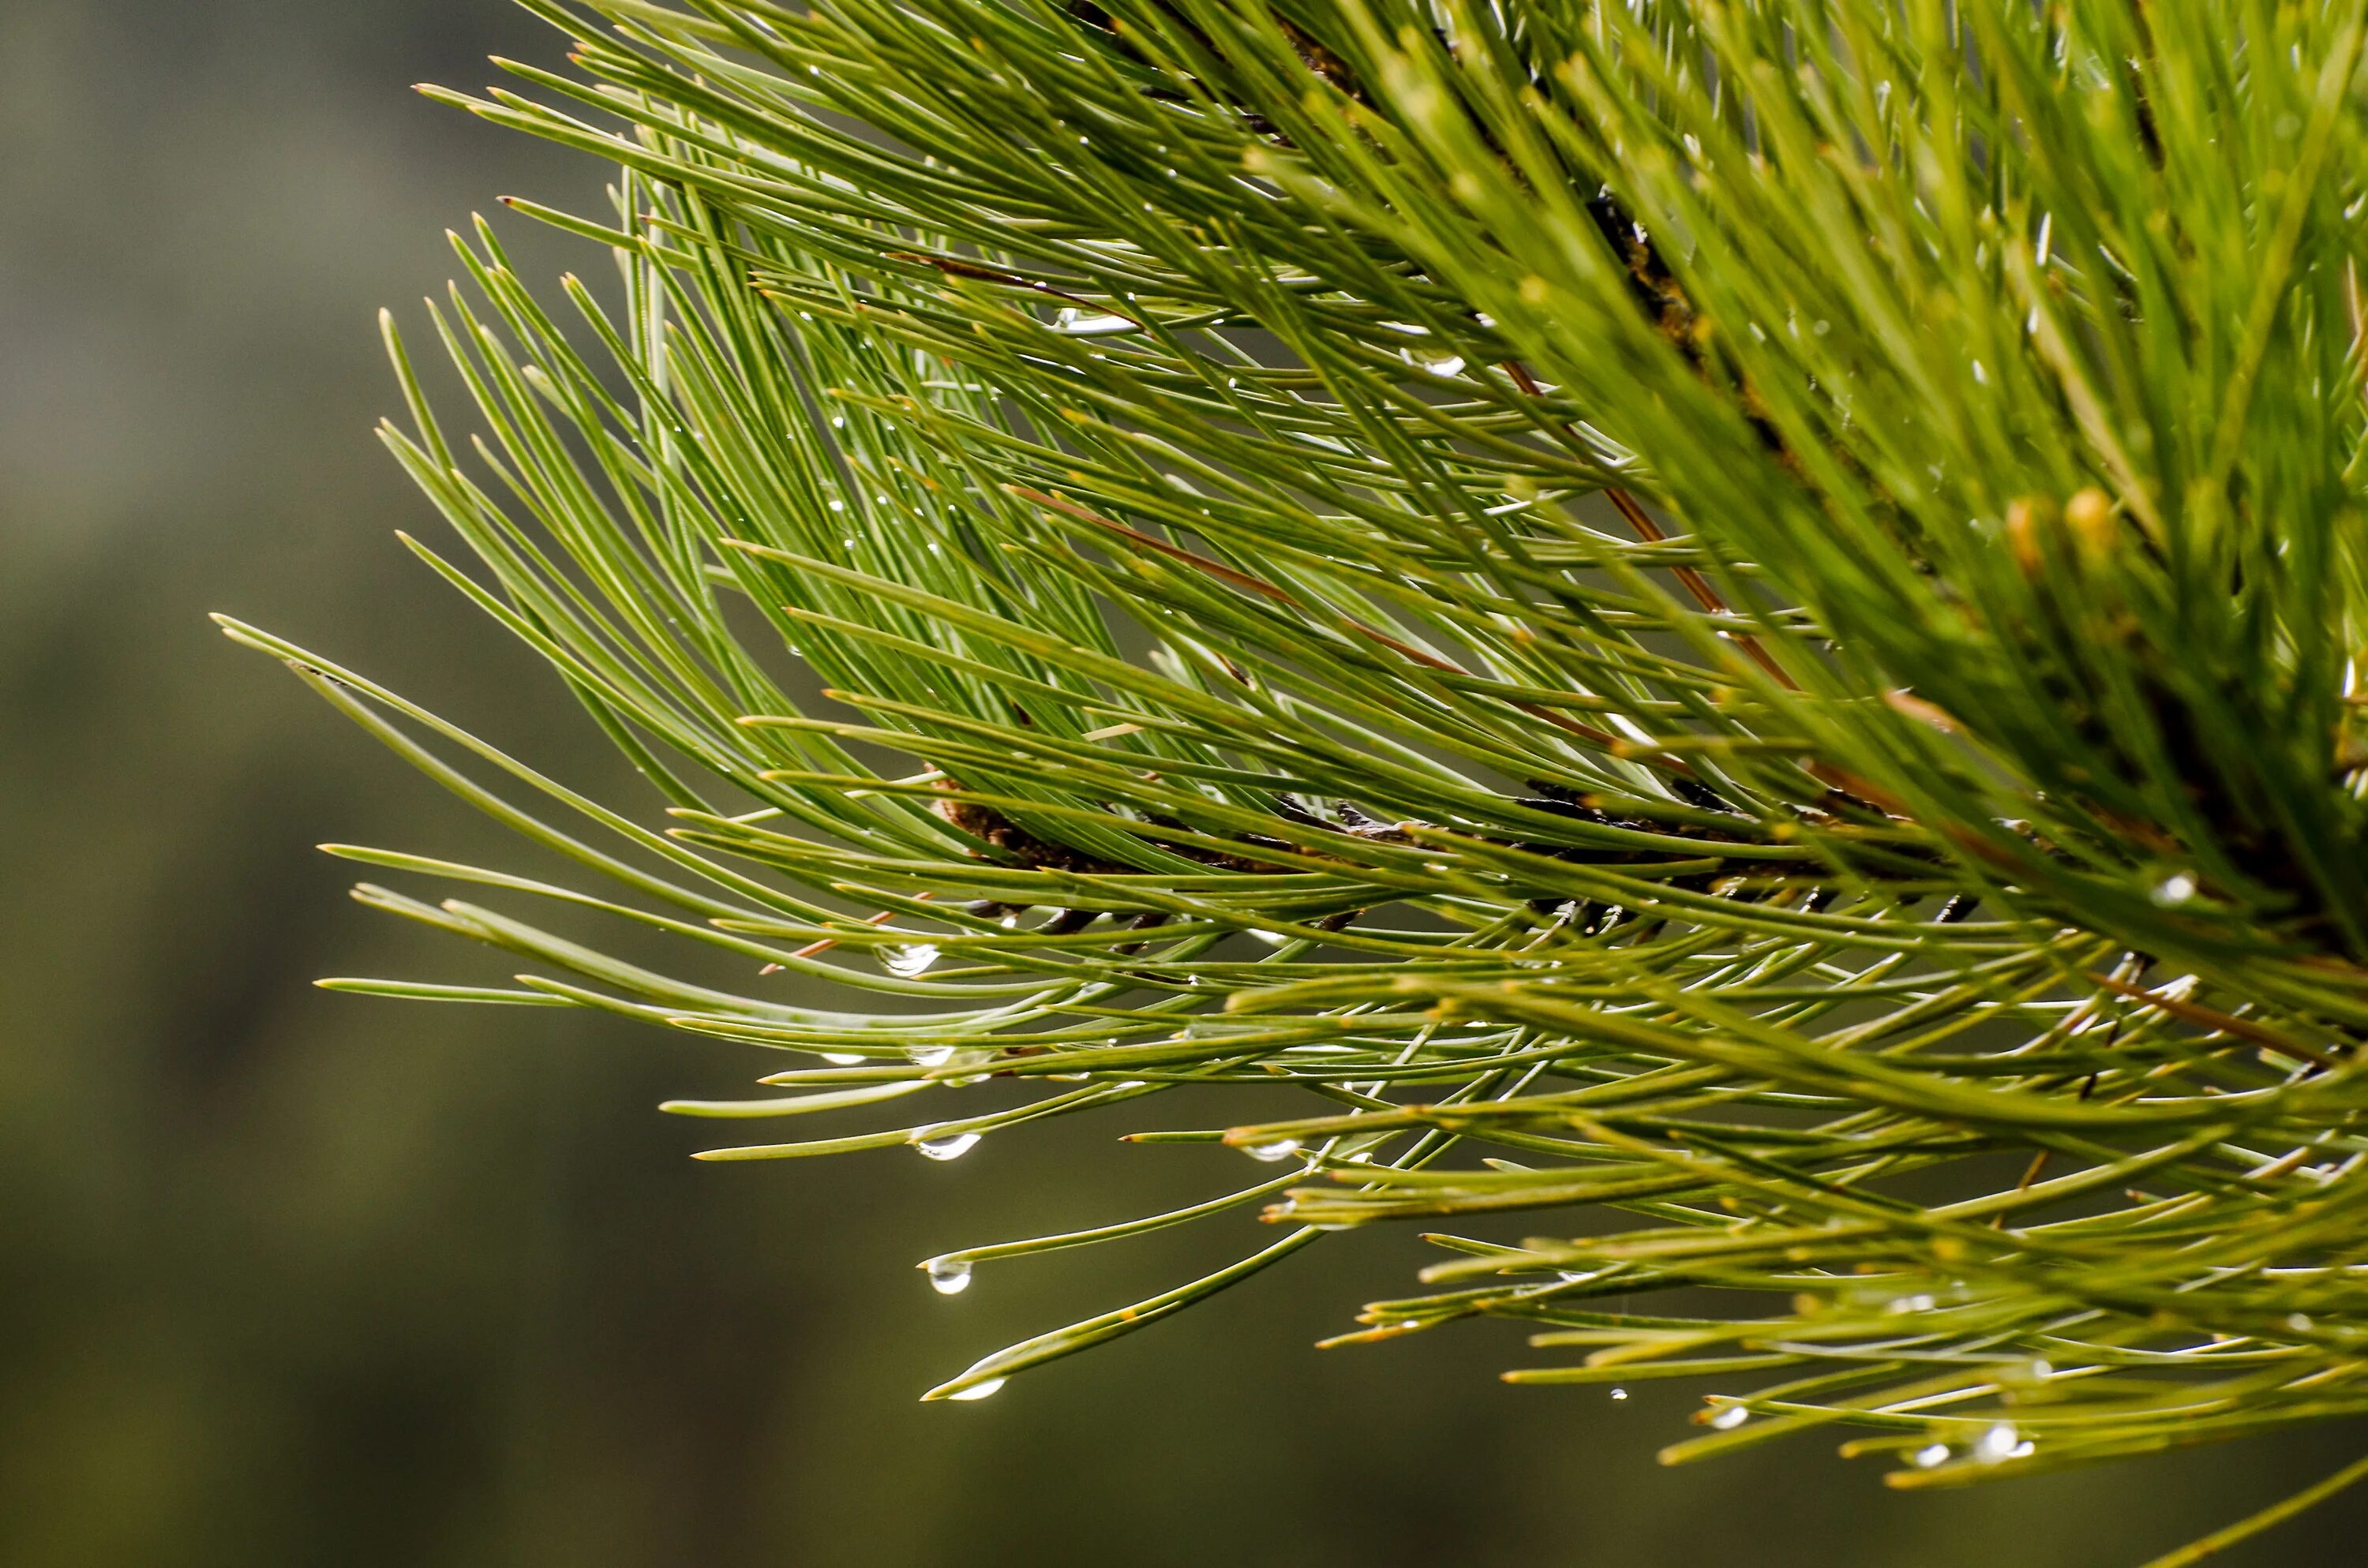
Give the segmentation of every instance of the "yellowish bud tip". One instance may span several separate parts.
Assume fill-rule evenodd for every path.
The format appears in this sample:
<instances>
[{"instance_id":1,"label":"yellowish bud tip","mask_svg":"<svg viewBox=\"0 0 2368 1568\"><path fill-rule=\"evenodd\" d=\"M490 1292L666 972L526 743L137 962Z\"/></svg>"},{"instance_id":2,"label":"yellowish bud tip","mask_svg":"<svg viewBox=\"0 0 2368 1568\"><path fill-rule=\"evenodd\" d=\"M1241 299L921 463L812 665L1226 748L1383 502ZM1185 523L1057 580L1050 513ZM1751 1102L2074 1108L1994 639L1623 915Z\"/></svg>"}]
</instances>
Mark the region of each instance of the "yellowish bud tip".
<instances>
[{"instance_id":1,"label":"yellowish bud tip","mask_svg":"<svg viewBox=\"0 0 2368 1568\"><path fill-rule=\"evenodd\" d=\"M2065 518L2079 546L2086 554L2100 557L2110 552L2117 528L2112 500L2101 490L2092 486L2078 491L2066 505Z\"/></svg>"},{"instance_id":2,"label":"yellowish bud tip","mask_svg":"<svg viewBox=\"0 0 2368 1568\"><path fill-rule=\"evenodd\" d=\"M2037 576L2044 559L2041 537L2043 527L2053 520L2054 504L2044 497L2026 496L2010 503L2006 513L2004 538L2017 567L2027 577Z\"/></svg>"}]
</instances>

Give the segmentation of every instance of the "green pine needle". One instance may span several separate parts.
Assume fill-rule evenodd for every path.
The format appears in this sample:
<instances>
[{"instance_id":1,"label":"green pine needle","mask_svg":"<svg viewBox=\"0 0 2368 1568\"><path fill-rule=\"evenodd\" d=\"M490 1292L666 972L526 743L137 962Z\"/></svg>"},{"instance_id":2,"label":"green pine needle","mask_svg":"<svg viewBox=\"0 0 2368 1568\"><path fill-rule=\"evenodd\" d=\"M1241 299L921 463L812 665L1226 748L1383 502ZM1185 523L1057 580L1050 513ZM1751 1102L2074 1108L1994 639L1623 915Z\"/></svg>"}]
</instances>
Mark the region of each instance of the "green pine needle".
<instances>
[{"instance_id":1,"label":"green pine needle","mask_svg":"<svg viewBox=\"0 0 2368 1568\"><path fill-rule=\"evenodd\" d=\"M990 1355L927 1397L977 1398L1019 1371L1146 1325L1348 1226L1520 1213L1543 1233L1516 1246L1443 1234L1427 1294L1370 1307L1364 1340L1489 1315L1537 1329L1530 1383L1710 1379L1691 1457L1841 1426L1904 1486L1950 1485L2368 1413L2368 751L2355 687L2368 615L2362 282L2367 3L1793 1L1470 6L1460 0L837 0L806 12L760 0L526 0L576 42L570 74L502 62L521 90L430 95L617 165L612 211L512 209L611 250L619 286L539 302L485 224L454 241L463 280L428 317L474 408L448 426L387 327L411 422L383 438L466 549L411 548L547 662L652 785L641 800L598 802L327 659L225 619L418 767L577 869L579 886L346 846L333 852L488 902L358 896L509 954L520 989L342 979L331 986L411 998L592 1006L765 1048L769 1096L666 1108L715 1119L824 1116L820 1135L712 1150L734 1160L909 1146L943 1159L1039 1118L1132 1101L1283 1168L1178 1211L929 1259L931 1278L1266 1203L1280 1239L1217 1274ZM553 902L643 928L680 954L663 972L535 925ZM1305 1089L1307 1115L1232 1126L1231 1085Z\"/></svg>"}]
</instances>

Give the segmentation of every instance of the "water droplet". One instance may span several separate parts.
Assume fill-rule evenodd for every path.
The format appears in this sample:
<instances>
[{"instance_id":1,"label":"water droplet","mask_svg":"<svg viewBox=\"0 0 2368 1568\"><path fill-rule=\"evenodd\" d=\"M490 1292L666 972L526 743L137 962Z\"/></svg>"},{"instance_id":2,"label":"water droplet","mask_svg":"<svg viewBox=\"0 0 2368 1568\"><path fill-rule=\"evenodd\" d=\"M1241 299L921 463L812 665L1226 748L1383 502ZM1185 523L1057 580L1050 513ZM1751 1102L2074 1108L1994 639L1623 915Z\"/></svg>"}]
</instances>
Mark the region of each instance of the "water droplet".
<instances>
[{"instance_id":1,"label":"water droplet","mask_svg":"<svg viewBox=\"0 0 2368 1568\"><path fill-rule=\"evenodd\" d=\"M944 1136L921 1139L916 1145L924 1156L939 1161L952 1161L965 1153L980 1141L980 1134L973 1132L962 1132Z\"/></svg>"},{"instance_id":2,"label":"water droplet","mask_svg":"<svg viewBox=\"0 0 2368 1568\"><path fill-rule=\"evenodd\" d=\"M1427 352L1409 348L1401 350L1401 358L1407 363L1441 377L1453 377L1459 375L1465 366L1462 356L1437 352Z\"/></svg>"},{"instance_id":3,"label":"water droplet","mask_svg":"<svg viewBox=\"0 0 2368 1568\"><path fill-rule=\"evenodd\" d=\"M930 1260L924 1266L932 1288L940 1294L949 1295L960 1293L968 1288L972 1280L973 1267L969 1261L960 1259L940 1258Z\"/></svg>"},{"instance_id":4,"label":"water droplet","mask_svg":"<svg viewBox=\"0 0 2368 1568\"><path fill-rule=\"evenodd\" d=\"M2292 1331L2298 1334L2307 1334L2313 1329L2313 1321L2307 1314L2296 1312L2290 1315L2286 1320L2286 1326Z\"/></svg>"},{"instance_id":5,"label":"water droplet","mask_svg":"<svg viewBox=\"0 0 2368 1568\"><path fill-rule=\"evenodd\" d=\"M1749 1414L1746 1406L1736 1404L1727 1407L1711 1418L1709 1425L1717 1430L1731 1430L1741 1426L1748 1419Z\"/></svg>"},{"instance_id":6,"label":"water droplet","mask_svg":"<svg viewBox=\"0 0 2368 1568\"><path fill-rule=\"evenodd\" d=\"M939 949L932 944L913 944L880 949L879 960L882 967L891 974L906 978L916 977L925 972L935 964L939 956Z\"/></svg>"},{"instance_id":7,"label":"water droplet","mask_svg":"<svg viewBox=\"0 0 2368 1568\"><path fill-rule=\"evenodd\" d=\"M1004 1386L1007 1380L1000 1378L994 1378L948 1395L948 1399L966 1402L985 1399L997 1392Z\"/></svg>"},{"instance_id":8,"label":"water droplet","mask_svg":"<svg viewBox=\"0 0 2368 1568\"><path fill-rule=\"evenodd\" d=\"M1132 330L1136 324L1123 316L1101 312L1082 311L1073 307L1064 307L1054 313L1054 326L1064 333L1079 335L1100 335Z\"/></svg>"},{"instance_id":9,"label":"water droplet","mask_svg":"<svg viewBox=\"0 0 2368 1568\"><path fill-rule=\"evenodd\" d=\"M2184 903L2193 897L2198 889L2193 876L2181 872L2167 878L2154 887L2150 895L2152 902L2161 907L2175 907Z\"/></svg>"},{"instance_id":10,"label":"water droplet","mask_svg":"<svg viewBox=\"0 0 2368 1568\"><path fill-rule=\"evenodd\" d=\"M1249 933L1253 937L1270 947L1280 947L1291 939L1287 934L1269 931L1261 929L1253 929Z\"/></svg>"},{"instance_id":11,"label":"water droplet","mask_svg":"<svg viewBox=\"0 0 2368 1568\"><path fill-rule=\"evenodd\" d=\"M1628 1392L1624 1388L1615 1387L1610 1391L1610 1397L1612 1401L1619 1402L1625 1401L1630 1397Z\"/></svg>"},{"instance_id":12,"label":"water droplet","mask_svg":"<svg viewBox=\"0 0 2368 1568\"><path fill-rule=\"evenodd\" d=\"M1935 1298L1928 1293L1895 1299L1888 1304L1887 1311L1894 1314L1899 1314L1932 1311L1936 1305Z\"/></svg>"},{"instance_id":13,"label":"water droplet","mask_svg":"<svg viewBox=\"0 0 2368 1568\"><path fill-rule=\"evenodd\" d=\"M1915 1451L1911 1458L1912 1462L1917 1468L1929 1469L1936 1467L1950 1458L1952 1451L1948 1444L1936 1442Z\"/></svg>"},{"instance_id":14,"label":"water droplet","mask_svg":"<svg viewBox=\"0 0 2368 1568\"><path fill-rule=\"evenodd\" d=\"M915 1064L928 1068L941 1066L950 1061L954 1053L954 1048L951 1046L909 1049L905 1054Z\"/></svg>"},{"instance_id":15,"label":"water droplet","mask_svg":"<svg viewBox=\"0 0 2368 1568\"><path fill-rule=\"evenodd\" d=\"M853 1066L864 1063L868 1058L859 1053L835 1052L822 1052L823 1060L831 1064L840 1066Z\"/></svg>"},{"instance_id":16,"label":"water droplet","mask_svg":"<svg viewBox=\"0 0 2368 1568\"><path fill-rule=\"evenodd\" d=\"M1269 1163L1279 1162L1289 1158L1299 1152L1301 1145L1296 1139L1283 1139L1269 1142L1248 1145L1246 1152L1254 1159Z\"/></svg>"},{"instance_id":17,"label":"water droplet","mask_svg":"<svg viewBox=\"0 0 2368 1568\"><path fill-rule=\"evenodd\" d=\"M1985 1463L1997 1463L2030 1450L2030 1446L2022 1442L2017 1430L2011 1424L2000 1423L1987 1428L1976 1441L1975 1451L1976 1459Z\"/></svg>"}]
</instances>

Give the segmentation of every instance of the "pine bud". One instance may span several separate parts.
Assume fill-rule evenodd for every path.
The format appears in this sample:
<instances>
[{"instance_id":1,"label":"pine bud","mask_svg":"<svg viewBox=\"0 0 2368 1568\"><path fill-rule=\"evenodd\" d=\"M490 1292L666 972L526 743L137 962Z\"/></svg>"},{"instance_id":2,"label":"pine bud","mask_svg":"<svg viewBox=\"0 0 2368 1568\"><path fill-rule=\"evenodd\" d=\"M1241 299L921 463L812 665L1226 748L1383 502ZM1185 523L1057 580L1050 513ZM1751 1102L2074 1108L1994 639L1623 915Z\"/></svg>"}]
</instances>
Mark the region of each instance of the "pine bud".
<instances>
[{"instance_id":1,"label":"pine bud","mask_svg":"<svg viewBox=\"0 0 2368 1568\"><path fill-rule=\"evenodd\" d=\"M2065 519L2086 560L2101 561L2111 554L2117 528L2112 500L2101 490L2091 485L2078 492L2066 505Z\"/></svg>"},{"instance_id":2,"label":"pine bud","mask_svg":"<svg viewBox=\"0 0 2368 1568\"><path fill-rule=\"evenodd\" d=\"M2036 578L2046 562L2051 538L2059 551L2067 541L2082 565L2100 565L2112 556L2118 526L2113 501L2103 490L2091 486L2078 491L2060 509L2051 498L2033 495L2016 499L2007 508L2003 537L2017 567L2028 578Z\"/></svg>"},{"instance_id":3,"label":"pine bud","mask_svg":"<svg viewBox=\"0 0 2368 1568\"><path fill-rule=\"evenodd\" d=\"M2010 503L2006 512L2004 538L2017 567L2028 578L2037 576L2044 563L2043 531L2055 524L2057 513L2054 501L2044 496L2024 496Z\"/></svg>"}]
</instances>

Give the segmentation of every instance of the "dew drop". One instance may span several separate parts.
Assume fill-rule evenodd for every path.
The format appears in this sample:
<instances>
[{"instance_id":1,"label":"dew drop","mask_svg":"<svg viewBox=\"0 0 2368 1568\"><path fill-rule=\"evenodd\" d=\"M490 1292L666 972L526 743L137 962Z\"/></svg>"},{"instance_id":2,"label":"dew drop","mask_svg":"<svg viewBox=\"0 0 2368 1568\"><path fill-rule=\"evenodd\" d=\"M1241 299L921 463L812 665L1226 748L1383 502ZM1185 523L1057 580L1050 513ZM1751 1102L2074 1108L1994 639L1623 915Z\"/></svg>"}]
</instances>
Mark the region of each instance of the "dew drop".
<instances>
[{"instance_id":1,"label":"dew drop","mask_svg":"<svg viewBox=\"0 0 2368 1568\"><path fill-rule=\"evenodd\" d=\"M862 1064L868 1059L860 1053L837 1052L822 1052L823 1060L831 1064L840 1066L853 1066Z\"/></svg>"},{"instance_id":2,"label":"dew drop","mask_svg":"<svg viewBox=\"0 0 2368 1568\"><path fill-rule=\"evenodd\" d=\"M881 949L880 965L892 975L907 978L916 977L925 972L934 965L939 957L939 949L932 944L915 944Z\"/></svg>"},{"instance_id":3,"label":"dew drop","mask_svg":"<svg viewBox=\"0 0 2368 1568\"><path fill-rule=\"evenodd\" d=\"M1947 1444L1936 1442L1915 1451L1911 1458L1912 1462L1917 1468L1923 1469L1934 1468L1946 1460L1951 1455L1952 1450Z\"/></svg>"},{"instance_id":4,"label":"dew drop","mask_svg":"<svg viewBox=\"0 0 2368 1568\"><path fill-rule=\"evenodd\" d=\"M1624 1402L1630 1397L1628 1392L1624 1388L1615 1387L1610 1391L1610 1398L1615 1402Z\"/></svg>"},{"instance_id":5,"label":"dew drop","mask_svg":"<svg viewBox=\"0 0 2368 1568\"><path fill-rule=\"evenodd\" d=\"M2175 907L2184 903L2193 897L2197 890L2197 883L2192 876L2180 872L2165 879L2153 889L2150 896L2153 903L2161 907Z\"/></svg>"},{"instance_id":6,"label":"dew drop","mask_svg":"<svg viewBox=\"0 0 2368 1568\"><path fill-rule=\"evenodd\" d=\"M1004 1386L1007 1380L1000 1378L994 1378L946 1396L951 1400L969 1402L985 1399L997 1392Z\"/></svg>"},{"instance_id":7,"label":"dew drop","mask_svg":"<svg viewBox=\"0 0 2368 1568\"><path fill-rule=\"evenodd\" d=\"M1132 330L1135 324L1126 317L1110 313L1082 311L1073 307L1064 307L1054 313L1054 326L1064 333L1081 335L1115 333Z\"/></svg>"},{"instance_id":8,"label":"dew drop","mask_svg":"<svg viewBox=\"0 0 2368 1568\"><path fill-rule=\"evenodd\" d=\"M2307 1334L2313 1329L2313 1321L2307 1314L2296 1312L2289 1315L2286 1321L2286 1326L2292 1331L2298 1334Z\"/></svg>"},{"instance_id":9,"label":"dew drop","mask_svg":"<svg viewBox=\"0 0 2368 1568\"><path fill-rule=\"evenodd\" d=\"M1743 1425L1748 1418L1749 1413L1744 1405L1735 1404L1721 1411L1710 1420L1709 1426L1719 1430L1731 1430Z\"/></svg>"},{"instance_id":10,"label":"dew drop","mask_svg":"<svg viewBox=\"0 0 2368 1568\"><path fill-rule=\"evenodd\" d=\"M1465 366L1463 357L1450 354L1428 353L1410 348L1401 350L1401 357L1408 363L1440 377L1453 377L1459 375Z\"/></svg>"},{"instance_id":11,"label":"dew drop","mask_svg":"<svg viewBox=\"0 0 2368 1568\"><path fill-rule=\"evenodd\" d=\"M914 1048L907 1051L906 1055L915 1064L927 1068L932 1068L943 1065L951 1059L954 1053L954 1048L951 1046L926 1048Z\"/></svg>"},{"instance_id":12,"label":"dew drop","mask_svg":"<svg viewBox=\"0 0 2368 1568\"><path fill-rule=\"evenodd\" d=\"M2030 1446L2022 1442L2016 1428L2011 1424L1999 1423L1986 1429L1975 1443L1975 1456L1982 1463L1997 1463L2030 1450Z\"/></svg>"},{"instance_id":13,"label":"dew drop","mask_svg":"<svg viewBox=\"0 0 2368 1568\"><path fill-rule=\"evenodd\" d=\"M931 1259L924 1266L931 1286L939 1293L945 1295L958 1294L968 1288L972 1280L973 1266L966 1260L948 1258Z\"/></svg>"},{"instance_id":14,"label":"dew drop","mask_svg":"<svg viewBox=\"0 0 2368 1568\"><path fill-rule=\"evenodd\" d=\"M1301 1145L1296 1139L1283 1139L1269 1142L1248 1145L1246 1152L1253 1158L1267 1163L1279 1162L1289 1158L1299 1152Z\"/></svg>"},{"instance_id":15,"label":"dew drop","mask_svg":"<svg viewBox=\"0 0 2368 1568\"><path fill-rule=\"evenodd\" d=\"M973 1132L962 1132L944 1136L920 1140L916 1146L924 1156L938 1161L951 1161L964 1154L980 1141L980 1134Z\"/></svg>"}]
</instances>

